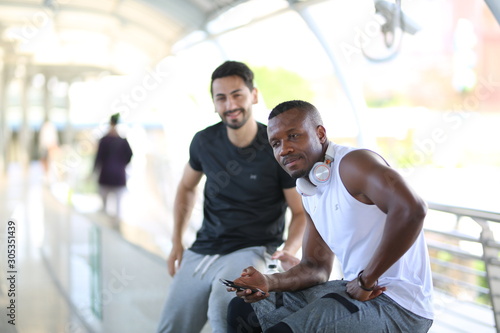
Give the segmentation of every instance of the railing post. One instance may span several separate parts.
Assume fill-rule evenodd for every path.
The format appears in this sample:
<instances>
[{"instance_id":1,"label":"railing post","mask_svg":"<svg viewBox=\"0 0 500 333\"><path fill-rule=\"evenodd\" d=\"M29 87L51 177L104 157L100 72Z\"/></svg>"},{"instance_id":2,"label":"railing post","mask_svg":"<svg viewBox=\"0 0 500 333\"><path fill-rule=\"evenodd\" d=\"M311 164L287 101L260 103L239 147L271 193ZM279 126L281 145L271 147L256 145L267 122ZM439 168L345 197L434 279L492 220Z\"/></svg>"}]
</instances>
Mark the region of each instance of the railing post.
<instances>
[{"instance_id":1,"label":"railing post","mask_svg":"<svg viewBox=\"0 0 500 333\"><path fill-rule=\"evenodd\" d=\"M494 236L486 220L476 218L475 220L481 225L482 229L480 239L483 249L483 258L485 265L487 281L488 281L495 322L497 332L500 332L500 262L498 254L499 249L490 244L494 244Z\"/></svg>"}]
</instances>

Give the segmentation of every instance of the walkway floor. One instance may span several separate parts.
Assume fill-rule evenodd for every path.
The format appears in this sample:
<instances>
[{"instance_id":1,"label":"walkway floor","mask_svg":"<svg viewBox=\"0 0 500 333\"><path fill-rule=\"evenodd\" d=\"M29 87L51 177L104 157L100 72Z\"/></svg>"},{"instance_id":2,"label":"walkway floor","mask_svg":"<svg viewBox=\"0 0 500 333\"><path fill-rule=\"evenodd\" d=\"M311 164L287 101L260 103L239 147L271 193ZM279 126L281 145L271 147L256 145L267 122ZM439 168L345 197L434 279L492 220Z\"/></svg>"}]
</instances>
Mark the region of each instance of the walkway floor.
<instances>
[{"instance_id":1,"label":"walkway floor","mask_svg":"<svg viewBox=\"0 0 500 333\"><path fill-rule=\"evenodd\" d=\"M5 316L2 310L2 317L0 321L0 332L85 332L85 328L75 313L68 305L67 299L60 291L60 286L54 283L52 272L47 269L40 248L44 233L44 210L50 210L57 203L52 200L46 188L41 186L39 169L35 168L24 172L20 168L13 167L9 169L8 177L2 177L0 181L0 210L1 242L0 301L3 310L7 304L15 304L14 318ZM7 241L8 233L7 225L10 221L14 222L15 229L11 229L15 234L15 255L12 267L7 267ZM15 289L6 281L7 277L15 277ZM15 320L9 323L11 319Z\"/></svg>"},{"instance_id":2,"label":"walkway floor","mask_svg":"<svg viewBox=\"0 0 500 333\"><path fill-rule=\"evenodd\" d=\"M168 289L171 278L167 274L165 259L169 249L167 213L161 205L155 203L147 190L136 188L124 198L123 217L118 228L114 227L114 219L100 211L98 199L92 195L72 194L64 184L45 183L39 164L33 163L29 169L23 170L16 165L11 165L6 176L0 177L0 242L2 251L0 255L0 307L12 312L12 321L4 314L0 320L0 332L39 333L121 333L154 332ZM15 223L15 263L7 261L8 224ZM16 279L13 285L6 279L12 276ZM14 302L15 309L8 310L9 302ZM203 332L210 333L208 325Z\"/></svg>"}]
</instances>

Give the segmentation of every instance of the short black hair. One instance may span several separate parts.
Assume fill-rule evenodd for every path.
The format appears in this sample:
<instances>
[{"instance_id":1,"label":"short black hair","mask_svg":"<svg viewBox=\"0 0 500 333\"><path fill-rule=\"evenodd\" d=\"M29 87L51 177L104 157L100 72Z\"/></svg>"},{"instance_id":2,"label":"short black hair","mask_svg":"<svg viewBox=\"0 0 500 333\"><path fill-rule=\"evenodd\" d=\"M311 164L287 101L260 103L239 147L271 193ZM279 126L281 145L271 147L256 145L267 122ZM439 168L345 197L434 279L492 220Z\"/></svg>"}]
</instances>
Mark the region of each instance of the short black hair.
<instances>
[{"instance_id":1,"label":"short black hair","mask_svg":"<svg viewBox=\"0 0 500 333\"><path fill-rule=\"evenodd\" d=\"M320 114L316 107L312 104L308 102L300 100L290 100L292 101L287 101L279 104L275 107L273 109L270 113L268 119L269 120L291 109L296 109L305 113L308 118L313 121L315 126L320 125L324 125Z\"/></svg>"},{"instance_id":2,"label":"short black hair","mask_svg":"<svg viewBox=\"0 0 500 333\"><path fill-rule=\"evenodd\" d=\"M233 61L226 61L214 70L212 74L211 80L210 91L213 96L213 88L212 88L214 80L220 78L236 75L242 78L245 84L251 92L254 88L254 74L252 70L245 64L241 62Z\"/></svg>"},{"instance_id":3,"label":"short black hair","mask_svg":"<svg viewBox=\"0 0 500 333\"><path fill-rule=\"evenodd\" d=\"M119 113L115 113L117 114L113 114L110 118L110 124L113 125L117 125L119 121L120 115Z\"/></svg>"}]
</instances>

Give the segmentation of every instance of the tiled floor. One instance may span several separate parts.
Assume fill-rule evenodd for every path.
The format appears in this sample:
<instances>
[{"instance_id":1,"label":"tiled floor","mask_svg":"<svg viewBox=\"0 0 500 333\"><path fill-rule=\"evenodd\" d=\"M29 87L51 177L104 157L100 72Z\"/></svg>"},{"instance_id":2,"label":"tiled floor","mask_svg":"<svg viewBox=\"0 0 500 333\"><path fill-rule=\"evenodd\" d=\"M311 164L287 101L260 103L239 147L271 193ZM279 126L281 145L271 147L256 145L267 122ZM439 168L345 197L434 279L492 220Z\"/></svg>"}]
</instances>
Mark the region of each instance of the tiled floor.
<instances>
[{"instance_id":1,"label":"tiled floor","mask_svg":"<svg viewBox=\"0 0 500 333\"><path fill-rule=\"evenodd\" d=\"M0 332L39 333L146 333L155 331L171 278L167 273L165 259L170 248L171 213L167 204L163 204L147 187L147 181L142 181L136 177L123 201L123 208L119 226L114 225L116 220L100 211L100 200L96 195L75 193L64 183L50 183L45 181L39 165L35 163L25 170L14 164L10 165L7 174L0 177L0 305L7 313L10 300L15 301L15 325L10 324L8 316L0 316ZM8 226L9 220L15 223L16 246L15 273L9 273L7 253ZM9 296L10 284L7 279L11 274L15 275L15 295ZM194 237L193 228L186 239ZM203 333L212 331L206 326Z\"/></svg>"},{"instance_id":2,"label":"tiled floor","mask_svg":"<svg viewBox=\"0 0 500 333\"><path fill-rule=\"evenodd\" d=\"M15 303L15 325L8 323L9 318L2 314L0 321L0 332L40 333L119 332L154 332L170 280L164 261L165 254L154 240L153 234L148 228L161 228L158 220L151 221L151 215L161 211L143 204L147 199L130 204L124 211L130 213L122 223L119 230L112 228L112 219L100 212L79 212L77 204L93 207L83 202L92 198L71 197L74 207L68 204L69 198L59 184L44 184L39 166L35 163L26 171L13 164L7 174L0 181L0 233L1 239L0 268L0 302L4 310L12 299ZM10 220L15 223L16 244L15 273L7 267L7 225ZM143 226L136 222L130 224L124 221L134 221L135 215L150 209ZM15 295L8 296L10 285L7 279L12 274L15 278ZM164 233L160 238L168 240L166 230L155 230L157 234ZM145 250L142 244L149 244L149 249ZM126 200L133 200L130 195Z\"/></svg>"},{"instance_id":3,"label":"tiled floor","mask_svg":"<svg viewBox=\"0 0 500 333\"><path fill-rule=\"evenodd\" d=\"M9 323L4 314L0 322L0 332L50 332L71 332L66 328L71 328L74 332L85 331L83 326L75 314L68 306L67 300L60 292L44 262L40 248L43 235L43 228L45 216L44 209L50 210L49 206L44 206L43 198L48 198L47 188L44 188L38 180L40 175L38 168L33 168L25 172L14 165L9 170L7 177L2 177L0 184L0 220L2 241L0 280L0 299L3 305L15 301L15 326ZM7 224L12 220L15 224L15 237L15 259L13 274L9 273L11 269L7 267L7 241L8 233ZM13 275L15 279L15 292L9 297L10 286L6 279Z\"/></svg>"}]
</instances>

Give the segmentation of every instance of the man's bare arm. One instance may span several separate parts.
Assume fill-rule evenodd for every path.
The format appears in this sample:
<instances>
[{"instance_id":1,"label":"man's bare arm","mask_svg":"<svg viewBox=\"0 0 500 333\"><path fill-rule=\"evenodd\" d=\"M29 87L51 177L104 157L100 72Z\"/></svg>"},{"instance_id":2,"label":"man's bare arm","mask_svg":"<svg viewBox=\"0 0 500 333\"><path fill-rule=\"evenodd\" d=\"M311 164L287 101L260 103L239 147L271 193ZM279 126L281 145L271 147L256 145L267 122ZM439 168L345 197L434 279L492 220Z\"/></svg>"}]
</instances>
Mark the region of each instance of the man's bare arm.
<instances>
[{"instance_id":1,"label":"man's bare arm","mask_svg":"<svg viewBox=\"0 0 500 333\"><path fill-rule=\"evenodd\" d=\"M374 285L379 277L388 269L412 246L422 229L427 208L424 200L419 197L396 171L389 167L381 157L371 151L361 150L349 154L341 161L340 174L343 182L349 192L360 201L369 204L374 204L387 215L383 236L379 245L374 251L372 258L362 274L362 282L369 287Z\"/></svg>"},{"instance_id":2,"label":"man's bare arm","mask_svg":"<svg viewBox=\"0 0 500 333\"><path fill-rule=\"evenodd\" d=\"M172 249L168 259L168 265L169 273L171 276L175 275L177 268L181 264L184 247L182 243L183 235L186 229L195 203L196 195L196 188L204 173L192 169L188 163L185 167L183 175L178 185L174 205L174 226L172 238Z\"/></svg>"},{"instance_id":3,"label":"man's bare arm","mask_svg":"<svg viewBox=\"0 0 500 333\"><path fill-rule=\"evenodd\" d=\"M259 293L253 293L248 289L235 293L240 297L244 297L246 302L255 302L263 299L267 297L271 291L291 291L303 289L328 281L332 270L334 255L317 231L309 215L306 213L306 227L302 249L302 258L299 264L287 271L282 273L277 273L270 275L265 275L257 271L252 267L245 268L240 277L233 282L239 285L253 287L265 291L265 294Z\"/></svg>"},{"instance_id":4,"label":"man's bare arm","mask_svg":"<svg viewBox=\"0 0 500 333\"><path fill-rule=\"evenodd\" d=\"M291 218L288 230L288 234L282 251L277 251L273 257L281 255L281 257L288 255L294 256L301 247L302 245L303 237L306 224L306 220L305 213L300 195L295 188L291 188L283 190L286 200L291 212Z\"/></svg>"}]
</instances>

